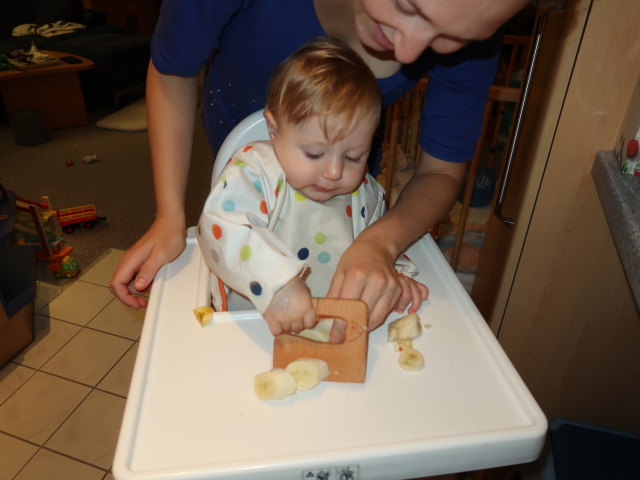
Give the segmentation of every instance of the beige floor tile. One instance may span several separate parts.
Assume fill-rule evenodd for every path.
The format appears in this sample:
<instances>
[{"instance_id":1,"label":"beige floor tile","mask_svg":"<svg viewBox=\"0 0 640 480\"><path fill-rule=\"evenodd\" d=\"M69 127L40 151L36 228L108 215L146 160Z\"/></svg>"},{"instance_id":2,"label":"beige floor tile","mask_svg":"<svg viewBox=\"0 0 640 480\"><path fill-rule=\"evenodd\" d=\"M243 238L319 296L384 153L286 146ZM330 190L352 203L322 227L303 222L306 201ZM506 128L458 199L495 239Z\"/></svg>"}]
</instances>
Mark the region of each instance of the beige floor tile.
<instances>
[{"instance_id":1,"label":"beige floor tile","mask_svg":"<svg viewBox=\"0 0 640 480\"><path fill-rule=\"evenodd\" d=\"M96 468L85 464L50 451L42 449L35 456L15 478L15 480L52 480L56 479L73 480L101 480L106 472Z\"/></svg>"},{"instance_id":2,"label":"beige floor tile","mask_svg":"<svg viewBox=\"0 0 640 480\"><path fill-rule=\"evenodd\" d=\"M37 314L35 316L35 330L36 334L34 342L13 359L14 361L23 365L35 368L40 368L75 335L77 334L81 327L77 325L51 318Z\"/></svg>"},{"instance_id":3,"label":"beige floor tile","mask_svg":"<svg viewBox=\"0 0 640 480\"><path fill-rule=\"evenodd\" d=\"M126 401L119 397L103 392L94 390L87 398L46 443L47 447L106 469L110 468L112 464Z\"/></svg>"},{"instance_id":4,"label":"beige floor tile","mask_svg":"<svg viewBox=\"0 0 640 480\"><path fill-rule=\"evenodd\" d=\"M101 332L84 328L75 336L40 369L40 370L83 383L94 386L106 375L132 345L133 341L125 339Z\"/></svg>"},{"instance_id":5,"label":"beige floor tile","mask_svg":"<svg viewBox=\"0 0 640 480\"><path fill-rule=\"evenodd\" d=\"M46 306L38 312L61 320L68 321L80 325L85 325L94 317L114 298L108 288L77 280L71 283L55 298Z\"/></svg>"},{"instance_id":6,"label":"beige floor tile","mask_svg":"<svg viewBox=\"0 0 640 480\"><path fill-rule=\"evenodd\" d=\"M124 252L123 250L115 249L109 249L109 250L87 267L85 272L82 273L78 278L83 281L108 287L112 276L116 269Z\"/></svg>"},{"instance_id":7,"label":"beige floor tile","mask_svg":"<svg viewBox=\"0 0 640 480\"><path fill-rule=\"evenodd\" d=\"M55 298L63 289L59 286L40 281L37 281L36 285L35 310L37 312L43 307Z\"/></svg>"},{"instance_id":8,"label":"beige floor tile","mask_svg":"<svg viewBox=\"0 0 640 480\"><path fill-rule=\"evenodd\" d=\"M9 363L0 370L0 405L22 386L35 372L34 370L13 363Z\"/></svg>"},{"instance_id":9,"label":"beige floor tile","mask_svg":"<svg viewBox=\"0 0 640 480\"><path fill-rule=\"evenodd\" d=\"M37 372L13 395L0 406L0 430L10 433L26 440L41 444L53 433L90 391L88 387L43 373Z\"/></svg>"},{"instance_id":10,"label":"beige floor tile","mask_svg":"<svg viewBox=\"0 0 640 480\"><path fill-rule=\"evenodd\" d=\"M109 392L126 397L128 393L129 388L138 349L138 344L136 343L115 366L98 385L98 388L109 391Z\"/></svg>"},{"instance_id":11,"label":"beige floor tile","mask_svg":"<svg viewBox=\"0 0 640 480\"><path fill-rule=\"evenodd\" d=\"M117 298L113 300L87 325L93 328L136 340L140 338L144 317L146 312L146 308L135 310L122 304Z\"/></svg>"},{"instance_id":12,"label":"beige floor tile","mask_svg":"<svg viewBox=\"0 0 640 480\"><path fill-rule=\"evenodd\" d=\"M38 447L10 436L0 433L0 480L12 480L17 472L23 467L36 452Z\"/></svg>"}]
</instances>

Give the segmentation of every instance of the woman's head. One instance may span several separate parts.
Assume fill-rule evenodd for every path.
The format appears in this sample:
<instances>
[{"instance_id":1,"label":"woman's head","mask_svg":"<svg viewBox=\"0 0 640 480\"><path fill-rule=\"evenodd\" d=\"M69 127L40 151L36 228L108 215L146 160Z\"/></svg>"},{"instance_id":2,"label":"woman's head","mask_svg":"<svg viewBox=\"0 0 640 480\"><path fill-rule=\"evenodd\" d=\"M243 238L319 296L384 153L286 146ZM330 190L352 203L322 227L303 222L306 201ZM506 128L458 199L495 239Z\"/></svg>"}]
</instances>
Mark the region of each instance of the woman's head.
<instances>
[{"instance_id":1,"label":"woman's head","mask_svg":"<svg viewBox=\"0 0 640 480\"><path fill-rule=\"evenodd\" d=\"M530 0L352 0L354 8L356 30L362 43L371 50L382 52L394 52L396 60L402 63L411 63L428 47L439 53L452 53L472 41L488 39L499 27L530 2Z\"/></svg>"},{"instance_id":2,"label":"woman's head","mask_svg":"<svg viewBox=\"0 0 640 480\"><path fill-rule=\"evenodd\" d=\"M378 118L380 114L381 102L381 94L376 80L369 68L357 53L341 41L331 38L316 38L302 46L276 68L272 76L266 103L266 110L270 111L275 119L286 121L299 125L314 117L318 117L325 136L329 139L340 139L346 131L364 118L372 115Z\"/></svg>"}]
</instances>

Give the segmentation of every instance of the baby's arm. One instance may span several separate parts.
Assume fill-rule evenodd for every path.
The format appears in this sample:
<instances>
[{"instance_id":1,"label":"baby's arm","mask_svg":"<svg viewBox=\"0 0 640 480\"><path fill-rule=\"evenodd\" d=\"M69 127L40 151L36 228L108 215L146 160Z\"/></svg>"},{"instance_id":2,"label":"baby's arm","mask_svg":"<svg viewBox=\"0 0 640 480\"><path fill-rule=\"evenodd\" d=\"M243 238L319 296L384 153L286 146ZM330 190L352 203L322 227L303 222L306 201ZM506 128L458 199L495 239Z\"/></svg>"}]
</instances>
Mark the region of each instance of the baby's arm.
<instances>
[{"instance_id":1,"label":"baby's arm","mask_svg":"<svg viewBox=\"0 0 640 480\"><path fill-rule=\"evenodd\" d=\"M270 153L265 145L253 144L236 153L224 169L206 201L200 220L197 237L204 260L211 271L229 287L247 297L260 313L264 313L277 292L305 270L306 264L294 255L269 227L272 216L277 215L280 200L277 190L283 180L276 169L265 169L266 161L260 161Z\"/></svg>"}]
</instances>

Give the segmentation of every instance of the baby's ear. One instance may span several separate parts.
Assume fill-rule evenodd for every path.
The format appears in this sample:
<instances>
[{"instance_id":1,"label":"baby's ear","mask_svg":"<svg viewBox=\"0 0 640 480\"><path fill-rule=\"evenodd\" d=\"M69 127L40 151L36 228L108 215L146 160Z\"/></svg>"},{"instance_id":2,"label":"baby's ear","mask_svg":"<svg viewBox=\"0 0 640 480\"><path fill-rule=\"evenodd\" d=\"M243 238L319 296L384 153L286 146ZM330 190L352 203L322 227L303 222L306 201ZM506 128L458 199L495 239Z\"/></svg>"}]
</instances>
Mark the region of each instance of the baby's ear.
<instances>
[{"instance_id":1,"label":"baby's ear","mask_svg":"<svg viewBox=\"0 0 640 480\"><path fill-rule=\"evenodd\" d=\"M268 132L271 140L272 140L276 137L277 133L277 123L275 119L275 118L270 110L265 110L264 115L267 125Z\"/></svg>"}]
</instances>

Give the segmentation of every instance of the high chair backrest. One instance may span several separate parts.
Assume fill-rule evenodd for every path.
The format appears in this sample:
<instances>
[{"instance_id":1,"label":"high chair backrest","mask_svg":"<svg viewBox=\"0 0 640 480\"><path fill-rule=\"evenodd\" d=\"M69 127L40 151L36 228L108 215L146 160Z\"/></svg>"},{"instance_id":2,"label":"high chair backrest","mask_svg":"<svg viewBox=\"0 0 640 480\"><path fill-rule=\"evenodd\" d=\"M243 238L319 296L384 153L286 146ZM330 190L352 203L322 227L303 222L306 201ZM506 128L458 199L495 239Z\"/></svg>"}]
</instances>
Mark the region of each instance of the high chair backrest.
<instances>
[{"instance_id":1,"label":"high chair backrest","mask_svg":"<svg viewBox=\"0 0 640 480\"><path fill-rule=\"evenodd\" d=\"M268 140L269 138L266 122L263 115L264 110L260 109L242 120L229 134L224 141L219 150L214 163L212 177L212 184L216 181L227 162L236 150L242 146L248 143L259 140Z\"/></svg>"}]
</instances>

